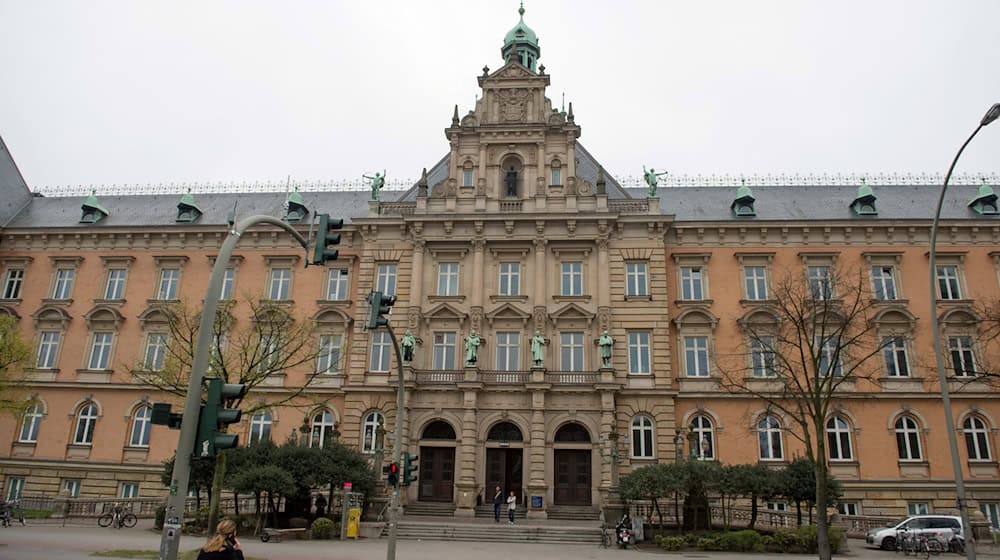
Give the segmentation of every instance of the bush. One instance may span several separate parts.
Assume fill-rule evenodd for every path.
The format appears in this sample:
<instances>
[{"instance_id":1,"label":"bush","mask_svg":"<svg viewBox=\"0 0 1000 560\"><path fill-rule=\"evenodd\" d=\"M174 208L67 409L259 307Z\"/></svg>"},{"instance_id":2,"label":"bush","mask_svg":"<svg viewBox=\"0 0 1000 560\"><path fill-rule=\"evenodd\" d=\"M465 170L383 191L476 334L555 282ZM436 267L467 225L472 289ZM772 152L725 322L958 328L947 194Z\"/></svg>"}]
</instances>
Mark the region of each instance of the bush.
<instances>
[{"instance_id":1,"label":"bush","mask_svg":"<svg viewBox=\"0 0 1000 560\"><path fill-rule=\"evenodd\" d=\"M209 507L206 505L197 509L189 514L190 516L184 524L182 531L187 534L199 534L206 531L209 513Z\"/></svg>"},{"instance_id":2,"label":"bush","mask_svg":"<svg viewBox=\"0 0 1000 560\"><path fill-rule=\"evenodd\" d=\"M20 511L20 515L25 519L47 519L51 517L54 511L42 509L24 509Z\"/></svg>"},{"instance_id":3,"label":"bush","mask_svg":"<svg viewBox=\"0 0 1000 560\"><path fill-rule=\"evenodd\" d=\"M684 547L686 541L684 536L657 536L657 544L662 548L666 550L675 551L679 550Z\"/></svg>"},{"instance_id":4,"label":"bush","mask_svg":"<svg viewBox=\"0 0 1000 560\"><path fill-rule=\"evenodd\" d=\"M719 543L723 551L741 552L763 551L762 536L752 529L742 530L722 533L719 537Z\"/></svg>"},{"instance_id":5,"label":"bush","mask_svg":"<svg viewBox=\"0 0 1000 560\"><path fill-rule=\"evenodd\" d=\"M700 549L706 551L719 551L723 550L719 535L717 534L706 534L697 539L696 546Z\"/></svg>"},{"instance_id":6,"label":"bush","mask_svg":"<svg viewBox=\"0 0 1000 560\"><path fill-rule=\"evenodd\" d=\"M163 527L165 516L166 506L161 505L157 507L155 511L154 524L154 529L161 530Z\"/></svg>"},{"instance_id":7,"label":"bush","mask_svg":"<svg viewBox=\"0 0 1000 560\"><path fill-rule=\"evenodd\" d=\"M311 528L312 538L317 539L329 539L332 537L334 525L332 520L324 517L320 517L313 522Z\"/></svg>"}]
</instances>

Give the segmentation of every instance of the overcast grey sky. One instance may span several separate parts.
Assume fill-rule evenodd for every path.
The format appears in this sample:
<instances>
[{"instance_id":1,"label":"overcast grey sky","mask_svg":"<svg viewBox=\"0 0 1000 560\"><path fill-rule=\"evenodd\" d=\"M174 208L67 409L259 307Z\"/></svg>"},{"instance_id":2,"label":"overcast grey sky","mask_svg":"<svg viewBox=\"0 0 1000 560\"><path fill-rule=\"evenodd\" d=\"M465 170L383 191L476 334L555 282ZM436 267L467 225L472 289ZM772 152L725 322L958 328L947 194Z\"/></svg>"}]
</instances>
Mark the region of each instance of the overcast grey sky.
<instances>
[{"instance_id":1,"label":"overcast grey sky","mask_svg":"<svg viewBox=\"0 0 1000 560\"><path fill-rule=\"evenodd\" d=\"M499 69L502 38L518 20L516 0L382 1L110 1L0 0L0 131L30 186L213 181L233 182L296 179L357 179L363 173L387 167L390 178L416 177L449 150L443 133L456 103L463 115L472 107L483 64ZM944 172L955 152L991 104L1000 101L1000 4L997 0L669 1L527 0L525 20L539 35L544 65L552 78L548 96L558 105L564 91L583 130L581 141L614 175L635 175L644 164L676 174L856 172ZM1000 125L985 128L962 157L960 172L1000 172Z\"/></svg>"}]
</instances>

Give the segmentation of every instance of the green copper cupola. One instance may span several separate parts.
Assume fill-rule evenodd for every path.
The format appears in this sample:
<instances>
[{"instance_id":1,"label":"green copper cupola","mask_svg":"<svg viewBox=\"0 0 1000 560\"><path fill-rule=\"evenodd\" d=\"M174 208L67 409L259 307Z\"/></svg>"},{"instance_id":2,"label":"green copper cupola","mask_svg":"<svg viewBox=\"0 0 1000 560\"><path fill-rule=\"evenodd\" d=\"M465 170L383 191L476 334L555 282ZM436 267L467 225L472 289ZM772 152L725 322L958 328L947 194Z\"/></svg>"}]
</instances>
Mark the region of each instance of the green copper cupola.
<instances>
[{"instance_id":1,"label":"green copper cupola","mask_svg":"<svg viewBox=\"0 0 1000 560\"><path fill-rule=\"evenodd\" d=\"M756 216L754 205L755 201L751 188L746 185L744 180L741 179L741 185L737 191L736 196L731 205L731 209L736 216Z\"/></svg>"},{"instance_id":2,"label":"green copper cupola","mask_svg":"<svg viewBox=\"0 0 1000 560\"><path fill-rule=\"evenodd\" d=\"M856 215L877 215L876 202L877 197L875 196L871 187L866 184L866 180L862 177L861 184L858 188L856 197L850 206Z\"/></svg>"},{"instance_id":3,"label":"green copper cupola","mask_svg":"<svg viewBox=\"0 0 1000 560\"><path fill-rule=\"evenodd\" d=\"M525 11L522 1L519 11L520 21L506 34L501 52L504 61L509 62L513 56L519 63L533 71L537 71L536 67L540 54L539 42L536 33L526 25L523 18Z\"/></svg>"},{"instance_id":4,"label":"green copper cupola","mask_svg":"<svg viewBox=\"0 0 1000 560\"><path fill-rule=\"evenodd\" d=\"M86 198L81 207L82 213L79 223L97 223L110 214L108 210L100 204L96 196L96 191L92 191L91 195Z\"/></svg>"},{"instance_id":5,"label":"green copper cupola","mask_svg":"<svg viewBox=\"0 0 1000 560\"><path fill-rule=\"evenodd\" d=\"M985 178L983 178L976 197L969 202L968 206L981 215L994 215L998 214L998 197L991 186L987 183Z\"/></svg>"},{"instance_id":6,"label":"green copper cupola","mask_svg":"<svg viewBox=\"0 0 1000 560\"><path fill-rule=\"evenodd\" d=\"M189 189L182 197L177 206L177 214L176 221L190 223L195 221L201 216L203 212L196 204L194 198Z\"/></svg>"},{"instance_id":7,"label":"green copper cupola","mask_svg":"<svg viewBox=\"0 0 1000 560\"><path fill-rule=\"evenodd\" d=\"M291 222L297 222L303 220L309 213L308 208L304 205L304 201L297 189L287 196L286 203L286 211L285 220Z\"/></svg>"}]
</instances>

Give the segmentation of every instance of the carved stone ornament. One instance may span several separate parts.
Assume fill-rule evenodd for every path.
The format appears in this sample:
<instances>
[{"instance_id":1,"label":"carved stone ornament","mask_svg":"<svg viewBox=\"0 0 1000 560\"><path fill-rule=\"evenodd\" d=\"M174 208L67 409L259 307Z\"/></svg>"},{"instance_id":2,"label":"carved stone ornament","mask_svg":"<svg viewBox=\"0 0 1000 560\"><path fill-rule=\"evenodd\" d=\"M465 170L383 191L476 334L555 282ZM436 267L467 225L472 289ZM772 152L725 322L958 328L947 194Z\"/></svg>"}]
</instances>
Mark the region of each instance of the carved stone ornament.
<instances>
[{"instance_id":1,"label":"carved stone ornament","mask_svg":"<svg viewBox=\"0 0 1000 560\"><path fill-rule=\"evenodd\" d=\"M407 324L409 330L418 330L421 320L421 312L419 308L414 306L410 306L408 313Z\"/></svg>"},{"instance_id":2,"label":"carved stone ornament","mask_svg":"<svg viewBox=\"0 0 1000 560\"><path fill-rule=\"evenodd\" d=\"M606 306L603 306L598 308L598 325L600 331L605 331L610 330L611 326L611 317L610 308Z\"/></svg>"},{"instance_id":3,"label":"carved stone ornament","mask_svg":"<svg viewBox=\"0 0 1000 560\"><path fill-rule=\"evenodd\" d=\"M461 124L464 127L474 127L478 126L478 120L474 114L475 113L471 112L462 119Z\"/></svg>"},{"instance_id":4,"label":"carved stone ornament","mask_svg":"<svg viewBox=\"0 0 1000 560\"><path fill-rule=\"evenodd\" d=\"M593 192L592 186L590 182L583 179L577 186L577 190L578 194L585 195L589 194Z\"/></svg>"},{"instance_id":5,"label":"carved stone ornament","mask_svg":"<svg viewBox=\"0 0 1000 560\"><path fill-rule=\"evenodd\" d=\"M523 89L505 89L498 91L498 95L501 105L501 119L505 122L524 122L526 119L527 102L530 96L528 91Z\"/></svg>"},{"instance_id":6,"label":"carved stone ornament","mask_svg":"<svg viewBox=\"0 0 1000 560\"><path fill-rule=\"evenodd\" d=\"M500 74L503 77L511 78L512 77L529 77L533 75L524 69L516 66L511 66L506 69Z\"/></svg>"},{"instance_id":7,"label":"carved stone ornament","mask_svg":"<svg viewBox=\"0 0 1000 560\"><path fill-rule=\"evenodd\" d=\"M545 332L547 313L545 306L536 306L534 309L534 317L535 329L543 333Z\"/></svg>"},{"instance_id":8,"label":"carved stone ornament","mask_svg":"<svg viewBox=\"0 0 1000 560\"><path fill-rule=\"evenodd\" d=\"M472 329L477 331L481 329L482 320L483 316L483 308L479 306L474 306L471 310L471 325Z\"/></svg>"}]
</instances>

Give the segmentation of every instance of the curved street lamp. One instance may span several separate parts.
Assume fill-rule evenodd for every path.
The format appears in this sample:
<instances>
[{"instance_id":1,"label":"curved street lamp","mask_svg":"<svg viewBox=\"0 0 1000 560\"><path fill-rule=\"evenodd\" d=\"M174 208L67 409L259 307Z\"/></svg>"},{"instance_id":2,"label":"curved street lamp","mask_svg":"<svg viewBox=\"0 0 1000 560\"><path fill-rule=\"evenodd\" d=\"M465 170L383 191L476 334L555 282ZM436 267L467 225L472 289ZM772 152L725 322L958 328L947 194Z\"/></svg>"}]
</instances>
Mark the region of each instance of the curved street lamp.
<instances>
[{"instance_id":1,"label":"curved street lamp","mask_svg":"<svg viewBox=\"0 0 1000 560\"><path fill-rule=\"evenodd\" d=\"M967 146L981 129L1000 117L1000 102L990 108L982 119L979 125L972 133L958 151L945 177L937 205L931 231L929 260L930 310L933 350L935 355L940 385L940 390L944 412L956 487L956 501L962 521L966 544L966 555L969 560L976 560L975 542L970 528L962 469L954 423L941 345L937 312L937 297L936 250L937 232L943 203L950 178L959 158Z\"/></svg>"}]
</instances>

